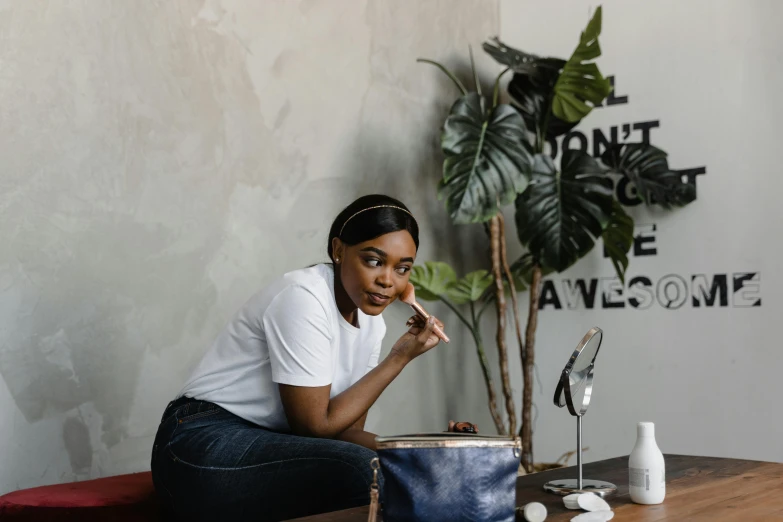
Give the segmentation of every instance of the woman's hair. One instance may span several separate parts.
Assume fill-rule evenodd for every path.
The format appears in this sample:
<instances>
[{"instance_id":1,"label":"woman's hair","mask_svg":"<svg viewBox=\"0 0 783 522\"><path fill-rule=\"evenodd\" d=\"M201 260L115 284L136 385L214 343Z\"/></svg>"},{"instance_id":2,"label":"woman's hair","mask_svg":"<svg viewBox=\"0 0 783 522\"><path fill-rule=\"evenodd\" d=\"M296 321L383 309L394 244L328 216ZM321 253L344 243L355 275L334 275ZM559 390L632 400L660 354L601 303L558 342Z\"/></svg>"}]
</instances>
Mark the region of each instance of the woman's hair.
<instances>
[{"instance_id":1,"label":"woman's hair","mask_svg":"<svg viewBox=\"0 0 783 522\"><path fill-rule=\"evenodd\" d=\"M370 240L385 234L402 230L407 230L412 237L417 249L419 245L418 226L416 221L406 206L398 200L388 196L377 194L371 194L359 198L342 210L334 220L329 233L327 250L329 258L333 261L332 240L335 236L348 245L353 245Z\"/></svg>"}]
</instances>

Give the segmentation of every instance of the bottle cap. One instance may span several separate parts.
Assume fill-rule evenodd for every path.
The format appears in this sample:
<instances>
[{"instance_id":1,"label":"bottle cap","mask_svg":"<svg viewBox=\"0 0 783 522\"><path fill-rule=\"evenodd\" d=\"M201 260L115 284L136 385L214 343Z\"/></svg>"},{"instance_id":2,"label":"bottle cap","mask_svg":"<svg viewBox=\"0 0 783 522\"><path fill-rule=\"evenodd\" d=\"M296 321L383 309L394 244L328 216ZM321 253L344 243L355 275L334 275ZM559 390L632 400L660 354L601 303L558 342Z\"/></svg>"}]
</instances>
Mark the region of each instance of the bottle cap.
<instances>
[{"instance_id":1,"label":"bottle cap","mask_svg":"<svg viewBox=\"0 0 783 522\"><path fill-rule=\"evenodd\" d=\"M637 425L637 432L638 436L643 437L653 437L655 432L654 427L654 422L639 422Z\"/></svg>"}]
</instances>

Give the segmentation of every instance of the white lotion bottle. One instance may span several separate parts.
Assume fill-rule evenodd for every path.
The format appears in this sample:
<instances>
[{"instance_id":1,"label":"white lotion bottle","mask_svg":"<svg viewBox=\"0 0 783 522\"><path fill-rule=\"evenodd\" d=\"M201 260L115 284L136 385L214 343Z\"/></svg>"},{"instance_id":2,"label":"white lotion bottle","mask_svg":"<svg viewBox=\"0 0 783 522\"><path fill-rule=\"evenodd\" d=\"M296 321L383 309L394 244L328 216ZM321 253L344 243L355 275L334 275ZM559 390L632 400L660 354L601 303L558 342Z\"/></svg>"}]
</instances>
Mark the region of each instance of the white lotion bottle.
<instances>
[{"instance_id":1,"label":"white lotion bottle","mask_svg":"<svg viewBox=\"0 0 783 522\"><path fill-rule=\"evenodd\" d=\"M654 422L639 422L637 426L637 440L629 458L629 491L632 502L649 505L662 503L665 496L665 464L663 456L655 441Z\"/></svg>"}]
</instances>

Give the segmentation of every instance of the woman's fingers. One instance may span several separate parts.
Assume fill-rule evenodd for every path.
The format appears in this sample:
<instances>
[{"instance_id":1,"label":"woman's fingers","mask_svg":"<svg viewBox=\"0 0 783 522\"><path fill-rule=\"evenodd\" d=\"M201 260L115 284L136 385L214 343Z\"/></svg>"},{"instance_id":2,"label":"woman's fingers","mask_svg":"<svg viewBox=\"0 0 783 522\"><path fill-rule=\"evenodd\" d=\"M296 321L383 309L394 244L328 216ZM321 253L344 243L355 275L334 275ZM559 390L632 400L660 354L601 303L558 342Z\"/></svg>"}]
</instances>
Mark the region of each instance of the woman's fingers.
<instances>
[{"instance_id":1,"label":"woman's fingers","mask_svg":"<svg viewBox=\"0 0 783 522\"><path fill-rule=\"evenodd\" d=\"M418 316L413 316L407 320L406 326L408 327L408 332L416 337L423 329L426 323Z\"/></svg>"},{"instance_id":2,"label":"woman's fingers","mask_svg":"<svg viewBox=\"0 0 783 522\"><path fill-rule=\"evenodd\" d=\"M406 325L408 328L408 333L416 337L418 342L424 345L425 351L430 349L440 343L441 338L435 331L437 327L443 328L443 323L433 316L426 321L418 315L414 315L407 320Z\"/></svg>"},{"instance_id":3,"label":"woman's fingers","mask_svg":"<svg viewBox=\"0 0 783 522\"><path fill-rule=\"evenodd\" d=\"M430 317L424 326L416 336L420 343L425 344L432 339L430 337L434 337L436 341L438 340L433 331L435 321L433 317Z\"/></svg>"},{"instance_id":4,"label":"woman's fingers","mask_svg":"<svg viewBox=\"0 0 783 522\"><path fill-rule=\"evenodd\" d=\"M406 325L410 327L411 326L415 325L422 326L422 328L424 324L424 320L420 317L421 316L415 315L411 317L410 317L406 323Z\"/></svg>"},{"instance_id":5,"label":"woman's fingers","mask_svg":"<svg viewBox=\"0 0 783 522\"><path fill-rule=\"evenodd\" d=\"M422 326L425 324L425 320L417 315L413 315L415 316L410 317L406 323L407 326L411 326L415 324ZM434 320L436 325L442 329L445 327L444 323L435 317Z\"/></svg>"},{"instance_id":6,"label":"woman's fingers","mask_svg":"<svg viewBox=\"0 0 783 522\"><path fill-rule=\"evenodd\" d=\"M392 349L397 353L413 359L428 351L436 346L441 342L441 338L435 333L438 327L443 328L443 323L431 316L427 321L417 315L409 318L406 323L408 330L397 342Z\"/></svg>"}]
</instances>

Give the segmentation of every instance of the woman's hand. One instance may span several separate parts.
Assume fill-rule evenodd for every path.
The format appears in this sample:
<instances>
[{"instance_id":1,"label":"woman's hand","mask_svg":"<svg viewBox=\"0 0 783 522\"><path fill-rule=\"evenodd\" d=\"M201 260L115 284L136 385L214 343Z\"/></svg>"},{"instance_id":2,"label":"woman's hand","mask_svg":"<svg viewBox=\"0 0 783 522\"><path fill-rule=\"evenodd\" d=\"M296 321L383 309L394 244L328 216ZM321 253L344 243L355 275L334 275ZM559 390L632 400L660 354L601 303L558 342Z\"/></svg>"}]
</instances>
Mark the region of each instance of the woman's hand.
<instances>
[{"instance_id":1,"label":"woman's hand","mask_svg":"<svg viewBox=\"0 0 783 522\"><path fill-rule=\"evenodd\" d=\"M432 315L426 323L420 316L416 315L408 320L407 325L409 329L395 344L391 350L391 355L399 356L403 358L408 362L428 351L433 348L440 342L440 338L434 333L433 328L436 324L443 330L444 324Z\"/></svg>"}]
</instances>

